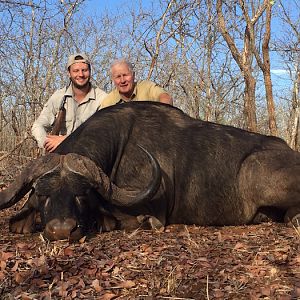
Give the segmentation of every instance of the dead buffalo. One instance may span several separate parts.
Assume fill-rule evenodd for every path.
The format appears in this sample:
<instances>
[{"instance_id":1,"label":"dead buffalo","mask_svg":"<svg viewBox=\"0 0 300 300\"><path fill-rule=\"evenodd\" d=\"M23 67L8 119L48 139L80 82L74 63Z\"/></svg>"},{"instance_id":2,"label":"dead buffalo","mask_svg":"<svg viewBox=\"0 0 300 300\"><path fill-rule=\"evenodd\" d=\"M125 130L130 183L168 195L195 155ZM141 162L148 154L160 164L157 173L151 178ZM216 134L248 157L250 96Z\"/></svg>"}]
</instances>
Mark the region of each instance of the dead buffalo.
<instances>
[{"instance_id":1,"label":"dead buffalo","mask_svg":"<svg viewBox=\"0 0 300 300\"><path fill-rule=\"evenodd\" d=\"M83 124L58 147L56 153L50 154L32 161L8 188L0 193L0 209L6 208L13 205L30 191L30 197L19 213L10 219L10 230L19 233L34 232L38 223L43 228L45 237L54 240L67 238L76 240L90 231L126 228L134 228L153 220L158 224L166 225L176 223L205 225L236 225L252 223L260 212L276 220L290 220L297 221L300 217L300 154L294 151L281 139L249 132L236 128L194 119L185 114L180 110L171 106L152 102L136 102L112 106L98 112Z\"/></svg>"}]
</instances>

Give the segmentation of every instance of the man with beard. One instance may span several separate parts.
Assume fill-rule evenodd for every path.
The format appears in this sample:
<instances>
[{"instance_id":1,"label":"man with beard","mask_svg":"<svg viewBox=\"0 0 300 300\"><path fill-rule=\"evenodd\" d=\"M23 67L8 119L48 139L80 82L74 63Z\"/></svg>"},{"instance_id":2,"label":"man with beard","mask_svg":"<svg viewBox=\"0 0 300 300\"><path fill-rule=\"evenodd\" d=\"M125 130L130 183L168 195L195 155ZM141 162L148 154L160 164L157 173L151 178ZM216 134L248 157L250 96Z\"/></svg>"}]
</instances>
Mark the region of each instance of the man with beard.
<instances>
[{"instance_id":1,"label":"man with beard","mask_svg":"<svg viewBox=\"0 0 300 300\"><path fill-rule=\"evenodd\" d=\"M91 66L88 57L83 53L77 53L70 56L67 63L67 69L70 80L70 84L64 88L57 90L49 99L46 103L41 113L32 126L32 134L35 138L40 148L44 148L48 152L53 152L62 141L80 125L96 112L102 101L107 94L102 90L92 85L90 81L91 77ZM63 126L61 126L59 135L49 134L59 111L63 107L64 107L66 114L65 120Z\"/></svg>"}]
</instances>

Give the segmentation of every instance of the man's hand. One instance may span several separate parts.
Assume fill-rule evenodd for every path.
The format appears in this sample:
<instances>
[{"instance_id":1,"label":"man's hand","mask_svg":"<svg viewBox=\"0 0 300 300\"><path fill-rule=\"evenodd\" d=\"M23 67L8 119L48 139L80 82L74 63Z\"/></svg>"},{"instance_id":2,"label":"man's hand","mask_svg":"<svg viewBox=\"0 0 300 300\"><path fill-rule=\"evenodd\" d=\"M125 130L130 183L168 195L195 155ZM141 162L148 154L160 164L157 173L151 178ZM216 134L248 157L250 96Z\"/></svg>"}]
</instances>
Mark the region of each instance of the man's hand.
<instances>
[{"instance_id":1,"label":"man's hand","mask_svg":"<svg viewBox=\"0 0 300 300\"><path fill-rule=\"evenodd\" d=\"M46 139L45 140L44 147L47 152L53 152L57 147L66 137L66 136L51 135L47 135Z\"/></svg>"}]
</instances>

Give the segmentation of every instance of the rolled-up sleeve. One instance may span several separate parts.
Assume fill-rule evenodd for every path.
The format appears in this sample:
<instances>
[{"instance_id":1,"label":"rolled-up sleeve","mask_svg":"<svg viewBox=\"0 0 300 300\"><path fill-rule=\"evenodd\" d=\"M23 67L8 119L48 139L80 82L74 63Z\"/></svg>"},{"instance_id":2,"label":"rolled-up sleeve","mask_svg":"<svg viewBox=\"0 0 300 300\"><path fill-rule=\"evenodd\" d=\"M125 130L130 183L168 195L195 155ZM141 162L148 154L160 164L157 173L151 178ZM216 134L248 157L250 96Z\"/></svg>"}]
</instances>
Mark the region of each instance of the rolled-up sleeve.
<instances>
[{"instance_id":1,"label":"rolled-up sleeve","mask_svg":"<svg viewBox=\"0 0 300 300\"><path fill-rule=\"evenodd\" d=\"M53 123L55 119L55 109L53 101L54 99L53 94L43 108L39 116L35 121L33 124L31 131L38 144L38 147L43 148L44 148L44 144L46 137L47 133L47 129L49 129Z\"/></svg>"}]
</instances>

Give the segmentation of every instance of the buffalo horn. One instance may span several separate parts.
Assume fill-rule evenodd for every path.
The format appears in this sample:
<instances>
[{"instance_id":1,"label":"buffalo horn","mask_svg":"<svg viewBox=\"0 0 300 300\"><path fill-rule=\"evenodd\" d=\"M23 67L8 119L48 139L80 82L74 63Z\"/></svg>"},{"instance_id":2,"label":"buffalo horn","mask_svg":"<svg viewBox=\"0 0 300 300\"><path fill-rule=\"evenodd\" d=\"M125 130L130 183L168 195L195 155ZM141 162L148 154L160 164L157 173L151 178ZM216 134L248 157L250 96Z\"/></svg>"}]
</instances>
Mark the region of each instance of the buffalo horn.
<instances>
[{"instance_id":1,"label":"buffalo horn","mask_svg":"<svg viewBox=\"0 0 300 300\"><path fill-rule=\"evenodd\" d=\"M20 200L29 192L32 187L33 183L41 176L47 173L54 171L59 165L61 156L57 154L52 153L45 156L40 157L32 161L25 167L21 173L15 180L8 188L0 192L0 209L8 208L16 203Z\"/></svg>"},{"instance_id":2,"label":"buffalo horn","mask_svg":"<svg viewBox=\"0 0 300 300\"><path fill-rule=\"evenodd\" d=\"M140 146L139 146L146 154L149 158L152 169L152 177L151 181L145 189L140 191L133 190L129 190L124 188L120 188L111 182L108 176L104 173L102 169L96 165L93 161L86 157L73 153L67 154L64 161L65 166L71 171L79 174L87 178L94 187L102 196L106 200L116 205L123 206L129 206L145 201L150 200L154 196L158 189L160 185L161 181L161 174L160 167L157 161L147 150Z\"/></svg>"}]
</instances>

